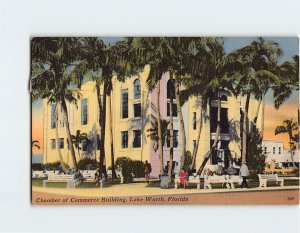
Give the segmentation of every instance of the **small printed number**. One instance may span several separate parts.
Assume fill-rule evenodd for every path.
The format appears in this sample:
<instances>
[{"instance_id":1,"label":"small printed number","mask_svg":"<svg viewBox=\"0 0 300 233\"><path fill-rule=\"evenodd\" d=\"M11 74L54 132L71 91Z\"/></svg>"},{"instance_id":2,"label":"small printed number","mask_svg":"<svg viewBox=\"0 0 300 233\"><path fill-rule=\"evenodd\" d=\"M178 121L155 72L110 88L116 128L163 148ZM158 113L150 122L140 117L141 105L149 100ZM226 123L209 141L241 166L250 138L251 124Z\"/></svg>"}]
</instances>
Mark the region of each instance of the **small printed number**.
<instances>
[{"instance_id":1,"label":"small printed number","mask_svg":"<svg viewBox=\"0 0 300 233\"><path fill-rule=\"evenodd\" d=\"M288 197L287 200L292 201L294 200L294 197Z\"/></svg>"}]
</instances>

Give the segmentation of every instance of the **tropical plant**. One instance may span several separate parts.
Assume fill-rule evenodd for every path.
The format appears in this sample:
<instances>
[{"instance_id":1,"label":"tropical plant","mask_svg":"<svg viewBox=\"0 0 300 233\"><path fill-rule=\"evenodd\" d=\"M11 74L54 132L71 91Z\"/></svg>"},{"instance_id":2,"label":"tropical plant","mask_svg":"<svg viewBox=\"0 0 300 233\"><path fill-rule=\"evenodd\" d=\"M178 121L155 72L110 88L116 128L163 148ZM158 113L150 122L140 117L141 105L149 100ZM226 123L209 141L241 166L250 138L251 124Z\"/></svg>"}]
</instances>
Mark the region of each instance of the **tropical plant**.
<instances>
[{"instance_id":1,"label":"tropical plant","mask_svg":"<svg viewBox=\"0 0 300 233\"><path fill-rule=\"evenodd\" d=\"M33 140L31 144L32 149L33 148L35 147L39 149L40 149L39 141L37 140Z\"/></svg>"},{"instance_id":2,"label":"tropical plant","mask_svg":"<svg viewBox=\"0 0 300 233\"><path fill-rule=\"evenodd\" d=\"M297 122L293 122L293 120L292 119L288 120L288 119L283 121L283 125L279 126L276 127L275 131L275 135L282 134L288 134L289 138L290 149L289 151L291 155L291 159L294 167L296 167L295 163L294 162L294 152L296 149L296 147L297 141L299 137L297 133L294 133L298 131L298 126Z\"/></svg>"},{"instance_id":3,"label":"tropical plant","mask_svg":"<svg viewBox=\"0 0 300 233\"><path fill-rule=\"evenodd\" d=\"M265 160L266 156L263 152L262 147L262 136L257 128L254 128L251 132L249 138L249 145L248 149L247 158L248 163L247 163L249 170L252 170L251 174L255 176L256 180L257 178L257 174L263 174L266 166Z\"/></svg>"},{"instance_id":4,"label":"tropical plant","mask_svg":"<svg viewBox=\"0 0 300 233\"><path fill-rule=\"evenodd\" d=\"M158 139L160 162L160 172L163 173L162 142L160 128L160 109L159 104L160 84L160 80L163 74L168 73L170 79L174 86L175 91L172 94L170 100L170 137L173 138L173 131L172 127L173 123L173 117L171 113L173 112L173 100L175 100L177 108L180 125L180 135L182 149L180 166L182 167L184 159L186 147L186 139L184 127L184 123L181 108L182 105L179 93L181 83L193 73L196 73L200 66L199 60L195 60L192 66L190 63L190 59L194 54L194 45L197 40L203 40L199 38L169 37L162 37L156 38L149 37L145 38L135 38L133 41L133 50L135 50L139 62L150 65L150 74L147 83L150 90L157 88L157 94L158 94L156 107L157 109L158 131L159 141ZM169 163L172 163L173 157L173 150L172 141L171 139L170 148ZM170 179L172 167L170 165L168 173Z\"/></svg>"},{"instance_id":5,"label":"tropical plant","mask_svg":"<svg viewBox=\"0 0 300 233\"><path fill-rule=\"evenodd\" d=\"M82 58L85 53L82 41L82 38L62 37L57 38L55 37L47 37L41 38L37 37L32 39L31 44L31 50L32 64L31 68L32 90L32 100L34 101L39 98L46 98L49 103L59 103L62 108L64 119L64 123L68 140L71 141L71 133L69 123L69 119L67 106L67 102L74 103L76 104L80 94L72 84L79 84L83 78L83 72L82 68L86 66L86 61ZM70 149L74 168L77 169L77 164L73 145L70 145Z\"/></svg>"},{"instance_id":6,"label":"tropical plant","mask_svg":"<svg viewBox=\"0 0 300 233\"><path fill-rule=\"evenodd\" d=\"M220 38L207 38L203 41L195 44L194 54L190 59L190 65L197 67L196 72L192 73L191 78L186 80L185 85L187 89L181 92L182 102L186 101L191 96L202 96L202 110L205 110L207 101L210 105L215 104L217 105L217 125L215 134L215 138L210 150L203 156L203 161L197 173L201 174L207 162L212 155L212 153L216 147L218 142L221 128L220 129L221 96L221 92L225 91L229 91L234 94L235 94L234 82L238 79L244 68L239 59L237 59L231 54L226 54L223 45L224 41ZM198 147L193 151L193 162L196 158ZM201 122L200 123L198 138L200 138Z\"/></svg>"},{"instance_id":7,"label":"tropical plant","mask_svg":"<svg viewBox=\"0 0 300 233\"><path fill-rule=\"evenodd\" d=\"M153 148L155 152L157 151L159 147L158 143L159 139L158 129L159 129L157 120L151 122L151 128L147 129L148 134L147 137L148 137L154 142L153 147ZM168 129L169 121L165 120L166 119L161 119L161 124L160 122L161 128L162 142L165 142L167 138Z\"/></svg>"},{"instance_id":8,"label":"tropical plant","mask_svg":"<svg viewBox=\"0 0 300 233\"><path fill-rule=\"evenodd\" d=\"M76 135L71 135L72 141L72 145L73 143L78 152L79 158L80 159L84 159L81 156L80 151L82 148L81 149L80 144L84 141L88 143L89 141L89 139L86 133L81 133L80 130L77 130L76 133Z\"/></svg>"},{"instance_id":9,"label":"tropical plant","mask_svg":"<svg viewBox=\"0 0 300 233\"><path fill-rule=\"evenodd\" d=\"M112 129L112 106L111 99L113 75L117 76L118 81L124 81L124 77L132 76L133 74L137 74L139 70L138 64L136 67L132 65L132 59L134 62L129 50L129 46L131 39L124 40L119 42L115 45L111 46L106 44L98 38L86 38L86 48L89 53L87 57L88 64L87 67L88 72L87 75L96 82L96 87L99 113L100 141L100 172L102 172L105 156L105 141L106 119L106 112L109 112L109 122L110 120L109 128L111 156L111 161L112 177L116 178L113 140Z\"/></svg>"},{"instance_id":10,"label":"tropical plant","mask_svg":"<svg viewBox=\"0 0 300 233\"><path fill-rule=\"evenodd\" d=\"M243 100L246 98L244 107L243 112L243 116L241 129L243 133L242 136L242 155L241 160L244 161L246 160L247 147L247 138L249 134L253 129L248 129L247 125L249 120L249 115L248 117L250 98L252 94L258 101L258 103L254 119L253 120L253 127L256 127L259 111L261 108L261 104L264 99L264 97L270 88L276 89L280 85L281 81L277 74L278 64L277 66L278 60L282 54L282 51L279 46L278 43L259 37L250 44L242 48L235 51L234 54L237 58L241 59L245 67L249 67L248 68L238 81L236 87L238 93L242 93ZM262 123L265 119L261 119ZM262 130L262 136L263 134L263 128ZM264 109L261 110L264 112Z\"/></svg>"}]
</instances>

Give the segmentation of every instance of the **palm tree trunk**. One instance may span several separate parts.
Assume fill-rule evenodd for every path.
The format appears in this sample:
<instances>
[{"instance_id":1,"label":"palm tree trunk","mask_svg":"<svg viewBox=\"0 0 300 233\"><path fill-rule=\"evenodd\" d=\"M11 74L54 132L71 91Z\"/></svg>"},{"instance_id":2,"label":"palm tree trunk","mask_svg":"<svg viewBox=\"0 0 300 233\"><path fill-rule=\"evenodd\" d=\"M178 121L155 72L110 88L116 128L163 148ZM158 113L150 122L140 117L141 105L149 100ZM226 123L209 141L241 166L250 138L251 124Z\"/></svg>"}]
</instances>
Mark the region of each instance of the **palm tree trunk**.
<instances>
[{"instance_id":1,"label":"palm tree trunk","mask_svg":"<svg viewBox=\"0 0 300 233\"><path fill-rule=\"evenodd\" d=\"M201 132L202 130L202 120L203 110L203 106L202 106L200 111L199 128L197 137L196 142L195 148L193 149L192 162L189 169L191 170L194 169L195 165L196 158L199 146Z\"/></svg>"},{"instance_id":2,"label":"palm tree trunk","mask_svg":"<svg viewBox=\"0 0 300 233\"><path fill-rule=\"evenodd\" d=\"M108 92L107 99L108 105L107 103L108 110L107 110L109 114L110 126L110 132L109 130L110 135L110 139L111 157L111 162L112 176L112 180L113 180L117 177L116 174L115 168L114 153L113 135L112 120L112 107L111 94L111 90Z\"/></svg>"},{"instance_id":3,"label":"palm tree trunk","mask_svg":"<svg viewBox=\"0 0 300 233\"><path fill-rule=\"evenodd\" d=\"M179 87L179 83L178 83L175 78L174 82L175 88L175 94L177 109L180 125L180 131L181 137L180 135L182 148L181 153L180 166L180 170L181 170L184 164L185 159L186 147L186 139L184 122L183 117L181 105L180 100L179 91L180 91Z\"/></svg>"},{"instance_id":4,"label":"palm tree trunk","mask_svg":"<svg viewBox=\"0 0 300 233\"><path fill-rule=\"evenodd\" d=\"M76 172L77 168L77 163L76 159L75 152L72 142L70 129L68 116L67 107L65 99L62 99L62 103L61 103L64 116L64 119L66 131L70 149L73 162L73 166Z\"/></svg>"},{"instance_id":5,"label":"palm tree trunk","mask_svg":"<svg viewBox=\"0 0 300 233\"><path fill-rule=\"evenodd\" d=\"M262 112L261 127L261 134L263 138L264 136L264 120L265 106L265 96L263 96L262 99Z\"/></svg>"},{"instance_id":6,"label":"palm tree trunk","mask_svg":"<svg viewBox=\"0 0 300 233\"><path fill-rule=\"evenodd\" d=\"M172 174L173 155L173 146L174 148L173 141L173 93L171 93L170 100L169 108L170 108L170 135L169 141L170 139L170 146L169 161L168 174L169 182L171 182Z\"/></svg>"},{"instance_id":7,"label":"palm tree trunk","mask_svg":"<svg viewBox=\"0 0 300 233\"><path fill-rule=\"evenodd\" d=\"M221 105L221 101L218 93L218 98L217 121L217 127L214 141L212 146L210 150L204 156L203 161L199 169L198 170L197 174L201 175L201 174L203 171L205 166L209 159L210 158L212 157L212 154L216 146L217 146L218 140L220 133L220 124L221 118L220 120Z\"/></svg>"},{"instance_id":8,"label":"palm tree trunk","mask_svg":"<svg viewBox=\"0 0 300 233\"><path fill-rule=\"evenodd\" d=\"M102 101L101 102L100 84L97 83L96 85L98 102L99 110L99 118L100 136L100 174L102 174L104 170L105 149L105 131L106 113L106 94L107 84L108 83L104 82L103 95Z\"/></svg>"},{"instance_id":9,"label":"palm tree trunk","mask_svg":"<svg viewBox=\"0 0 300 233\"><path fill-rule=\"evenodd\" d=\"M163 151L162 134L161 123L160 106L160 79L157 84L157 123L158 127L157 131L158 135L158 149L159 155L160 169L160 173L162 176L164 167L163 156Z\"/></svg>"},{"instance_id":10,"label":"palm tree trunk","mask_svg":"<svg viewBox=\"0 0 300 233\"><path fill-rule=\"evenodd\" d=\"M247 94L246 99L245 107L244 112L242 130L242 154L241 161L242 163L246 161L247 151L247 145L248 127L248 114L250 98L250 94Z\"/></svg>"},{"instance_id":11,"label":"palm tree trunk","mask_svg":"<svg viewBox=\"0 0 300 233\"><path fill-rule=\"evenodd\" d=\"M56 126L55 128L56 142L57 145L56 146L59 157L59 158L61 165L62 168L65 173L67 172L67 169L63 160L63 159L59 145L59 139L58 126L58 122L59 118L58 115L59 107L59 103L56 103L56 109L55 107L56 113Z\"/></svg>"},{"instance_id":12,"label":"palm tree trunk","mask_svg":"<svg viewBox=\"0 0 300 233\"><path fill-rule=\"evenodd\" d=\"M258 105L256 111L255 116L253 122L253 129L252 127L251 132L257 128L257 126L256 126L258 118L259 112L261 105L263 97L263 95L261 95L259 99Z\"/></svg>"}]
</instances>

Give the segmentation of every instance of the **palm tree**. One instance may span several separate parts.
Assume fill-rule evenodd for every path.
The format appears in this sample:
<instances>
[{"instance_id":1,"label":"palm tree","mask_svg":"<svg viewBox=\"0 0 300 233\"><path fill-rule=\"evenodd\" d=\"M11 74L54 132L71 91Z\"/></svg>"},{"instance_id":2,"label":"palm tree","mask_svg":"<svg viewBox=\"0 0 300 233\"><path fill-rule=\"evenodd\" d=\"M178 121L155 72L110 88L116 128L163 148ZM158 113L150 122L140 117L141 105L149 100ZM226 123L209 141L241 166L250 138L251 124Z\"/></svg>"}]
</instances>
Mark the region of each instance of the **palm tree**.
<instances>
[{"instance_id":1,"label":"palm tree","mask_svg":"<svg viewBox=\"0 0 300 233\"><path fill-rule=\"evenodd\" d=\"M77 130L76 133L76 135L71 135L72 141L72 145L73 143L78 152L79 158L82 159L80 152L81 148L82 149L80 146L80 145L83 141L87 141L89 140L87 134L85 133L81 133L80 130Z\"/></svg>"},{"instance_id":2,"label":"palm tree","mask_svg":"<svg viewBox=\"0 0 300 233\"><path fill-rule=\"evenodd\" d=\"M181 153L181 161L180 165L182 168L186 149L186 139L184 127L184 124L181 107L182 105L179 94L180 89L180 85L185 78L189 77L189 74L194 73L197 68L199 68L199 62L192 66L189 63L189 59L193 54L193 45L196 39L194 38L170 37L166 37L154 38L149 37L145 38L134 38L133 43L133 48L136 52L136 56L139 62L150 65L150 74L147 82L150 90L157 88L159 93L160 79L164 73L169 73L170 78L175 88L175 92L170 100L170 102L176 101L177 108L180 125ZM159 148L161 169L161 173L163 172L162 153L162 143L159 139ZM172 104L170 104L170 136L173 137L173 128L172 130L173 120L171 115L172 109ZM157 99L157 106L158 124L160 124L160 120L159 97ZM170 146L169 164L173 159L173 151L172 142ZM170 176L172 167L171 165L169 168L169 176ZM162 128L159 125L158 128Z\"/></svg>"},{"instance_id":3,"label":"palm tree","mask_svg":"<svg viewBox=\"0 0 300 233\"><path fill-rule=\"evenodd\" d=\"M277 43L259 37L250 44L242 48L235 51L234 55L242 60L243 64L249 69L241 77L237 84L236 88L239 93L242 93L242 97L246 97L245 105L244 110L242 122L242 156L241 160L246 162L247 146L247 137L252 130L247 128L249 117L248 117L250 98L252 94L257 100L258 98L258 103L254 119L253 120L253 127L256 127L258 117L260 108L265 95L270 88L275 88L280 85L281 81L276 72L278 65L278 58L282 55L282 51ZM262 118L262 123L264 120ZM261 110L264 112L264 109ZM263 134L263 130L261 133Z\"/></svg>"},{"instance_id":4,"label":"palm tree","mask_svg":"<svg viewBox=\"0 0 300 233\"><path fill-rule=\"evenodd\" d=\"M151 128L147 129L148 134L147 136L154 142L153 147L154 151L156 151L159 149L159 145L158 143L160 139L158 135L159 135L158 132L159 129L157 120L151 122ZM165 142L167 138L169 121L162 119L160 125L161 125L162 139L162 140L160 141Z\"/></svg>"},{"instance_id":5,"label":"palm tree","mask_svg":"<svg viewBox=\"0 0 300 233\"><path fill-rule=\"evenodd\" d=\"M61 37L41 38L36 37L32 39L31 44L32 65L31 70L32 87L33 89L32 93L33 101L39 98L47 98L49 103L58 103L61 105L63 114L65 127L68 141L71 141L71 135L67 105L67 102L76 104L77 100L80 96L79 92L70 84L78 84L83 78L83 71L82 69L86 63L82 58L85 51L83 47L82 38ZM77 169L77 163L74 148L72 144L70 144L70 149L72 157L74 169Z\"/></svg>"},{"instance_id":6,"label":"palm tree","mask_svg":"<svg viewBox=\"0 0 300 233\"><path fill-rule=\"evenodd\" d=\"M31 144L32 148L35 147L39 149L40 149L39 141L37 140L33 140Z\"/></svg>"},{"instance_id":7,"label":"palm tree","mask_svg":"<svg viewBox=\"0 0 300 233\"><path fill-rule=\"evenodd\" d=\"M294 161L294 156L293 152L294 152L296 148L296 144L298 139L298 134L293 134L293 132L298 131L298 126L297 122L293 122L293 120L291 119L289 120L285 120L283 121L283 125L279 126L276 127L275 131L275 135L282 134L288 134L289 138L290 149L291 159L294 167L296 167Z\"/></svg>"},{"instance_id":8,"label":"palm tree","mask_svg":"<svg viewBox=\"0 0 300 233\"><path fill-rule=\"evenodd\" d=\"M89 71L87 74L92 80L96 81L96 87L99 111L100 145L100 172L103 172L105 156L105 148L106 114L108 111L110 123L109 127L110 140L112 177L116 179L116 175L114 161L114 150L112 130L112 103L111 98L113 83L113 76L117 76L118 81L124 81L124 77L132 76L140 71L139 67L134 67L131 60L134 60L129 51L129 46L132 40L128 39L119 42L114 46L107 45L101 40L97 38L86 38L86 46L89 53L87 59L88 63L87 67Z\"/></svg>"}]
</instances>

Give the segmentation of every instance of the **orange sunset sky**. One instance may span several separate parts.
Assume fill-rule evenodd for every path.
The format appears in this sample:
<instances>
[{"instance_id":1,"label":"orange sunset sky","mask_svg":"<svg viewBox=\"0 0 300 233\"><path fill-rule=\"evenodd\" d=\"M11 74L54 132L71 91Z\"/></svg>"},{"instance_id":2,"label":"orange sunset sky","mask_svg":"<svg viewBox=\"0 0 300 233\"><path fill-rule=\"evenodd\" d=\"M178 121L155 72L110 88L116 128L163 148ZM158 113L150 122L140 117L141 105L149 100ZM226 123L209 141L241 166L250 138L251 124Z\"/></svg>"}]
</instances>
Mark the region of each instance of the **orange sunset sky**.
<instances>
[{"instance_id":1,"label":"orange sunset sky","mask_svg":"<svg viewBox=\"0 0 300 233\"><path fill-rule=\"evenodd\" d=\"M295 91L287 101L277 110L273 106L273 98L272 93L270 90L265 97L264 131L263 140L276 140L283 141L285 148L288 148L288 142L289 140L287 135L274 135L275 127L283 124L283 120L290 119L292 118L294 122L298 121L299 92ZM41 147L41 149L34 148L33 153L43 154L43 126L42 105L42 101L38 100L32 104L32 140L38 140ZM283 56L279 59L279 64L287 60L291 60L294 55L299 54L299 45L298 38L294 37L268 37L267 40L271 40L278 43L281 48L283 52ZM254 37L225 37L224 40L224 48L226 52L230 52L234 50L242 47L249 44L256 38ZM117 37L107 37L105 38L100 38L106 43L114 44L114 43L123 38Z\"/></svg>"}]
</instances>

